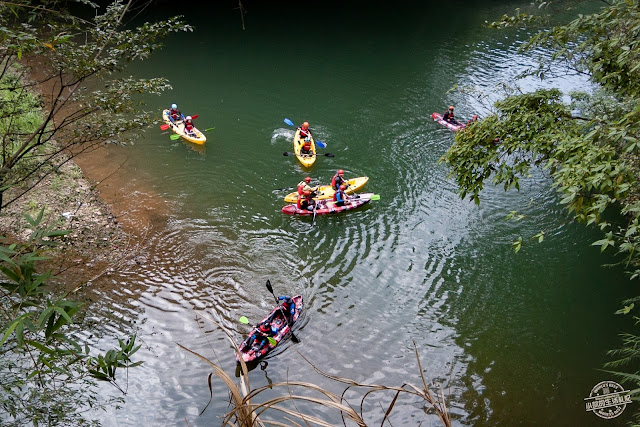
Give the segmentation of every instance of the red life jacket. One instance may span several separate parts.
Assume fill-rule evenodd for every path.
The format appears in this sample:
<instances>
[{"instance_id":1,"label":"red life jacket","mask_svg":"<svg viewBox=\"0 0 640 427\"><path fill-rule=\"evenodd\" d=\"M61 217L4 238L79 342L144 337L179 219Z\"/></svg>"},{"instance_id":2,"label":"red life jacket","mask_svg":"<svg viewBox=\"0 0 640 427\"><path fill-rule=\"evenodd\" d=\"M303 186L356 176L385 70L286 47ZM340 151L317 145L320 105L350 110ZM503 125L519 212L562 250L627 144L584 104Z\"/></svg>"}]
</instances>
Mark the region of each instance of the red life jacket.
<instances>
[{"instance_id":1,"label":"red life jacket","mask_svg":"<svg viewBox=\"0 0 640 427\"><path fill-rule=\"evenodd\" d=\"M177 110L171 109L169 112L170 117L175 120L176 120L180 119L181 115L179 111L180 110Z\"/></svg>"},{"instance_id":2,"label":"red life jacket","mask_svg":"<svg viewBox=\"0 0 640 427\"><path fill-rule=\"evenodd\" d=\"M185 131L190 132L192 131L194 127L192 123L193 122L186 122L185 125Z\"/></svg>"},{"instance_id":3,"label":"red life jacket","mask_svg":"<svg viewBox=\"0 0 640 427\"><path fill-rule=\"evenodd\" d=\"M341 177L337 172L333 177L331 183L331 187L336 190L342 184L346 182L343 177Z\"/></svg>"}]
</instances>

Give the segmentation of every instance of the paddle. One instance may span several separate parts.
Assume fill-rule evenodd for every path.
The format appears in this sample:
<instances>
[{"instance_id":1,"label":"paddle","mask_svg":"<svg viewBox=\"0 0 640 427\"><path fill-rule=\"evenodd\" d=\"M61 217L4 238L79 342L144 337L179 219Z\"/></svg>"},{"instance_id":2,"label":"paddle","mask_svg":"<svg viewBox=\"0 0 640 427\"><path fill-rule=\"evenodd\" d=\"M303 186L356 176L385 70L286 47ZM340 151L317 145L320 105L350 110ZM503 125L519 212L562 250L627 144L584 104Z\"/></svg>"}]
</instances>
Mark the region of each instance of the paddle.
<instances>
[{"instance_id":1,"label":"paddle","mask_svg":"<svg viewBox=\"0 0 640 427\"><path fill-rule=\"evenodd\" d=\"M316 145L320 148L326 148L326 144L321 141L315 141Z\"/></svg>"},{"instance_id":2,"label":"paddle","mask_svg":"<svg viewBox=\"0 0 640 427\"><path fill-rule=\"evenodd\" d=\"M370 197L370 199L371 201L380 200L380 196L381 195L377 194Z\"/></svg>"},{"instance_id":3,"label":"paddle","mask_svg":"<svg viewBox=\"0 0 640 427\"><path fill-rule=\"evenodd\" d=\"M312 223L311 225L313 228L315 222L317 205L318 205L317 200L314 204L313 213Z\"/></svg>"},{"instance_id":4,"label":"paddle","mask_svg":"<svg viewBox=\"0 0 640 427\"><path fill-rule=\"evenodd\" d=\"M286 118L285 117L284 121L287 125L292 126L294 126L294 124L290 119Z\"/></svg>"},{"instance_id":5,"label":"paddle","mask_svg":"<svg viewBox=\"0 0 640 427\"><path fill-rule=\"evenodd\" d=\"M215 127L211 127L211 128L206 129L203 131L207 132L215 129Z\"/></svg>"},{"instance_id":6,"label":"paddle","mask_svg":"<svg viewBox=\"0 0 640 427\"><path fill-rule=\"evenodd\" d=\"M169 129L170 127L170 125L168 124L162 124L160 127L160 129L164 131L165 130Z\"/></svg>"},{"instance_id":7,"label":"paddle","mask_svg":"<svg viewBox=\"0 0 640 427\"><path fill-rule=\"evenodd\" d=\"M255 328L256 331L262 335L266 337L270 344L274 346L274 347L277 346L277 341L273 338L269 336L268 336L262 332L257 328ZM246 324L249 324L249 320L244 316L243 316L239 318L240 323Z\"/></svg>"},{"instance_id":8,"label":"paddle","mask_svg":"<svg viewBox=\"0 0 640 427\"><path fill-rule=\"evenodd\" d=\"M284 151L283 156L295 156L295 153L289 152L285 152ZM327 157L334 157L336 156L332 153L324 153L323 155ZM316 155L318 155L317 153Z\"/></svg>"},{"instance_id":9,"label":"paddle","mask_svg":"<svg viewBox=\"0 0 640 427\"><path fill-rule=\"evenodd\" d=\"M298 338L293 334L293 331L291 326L288 321L287 315L282 309L282 307L280 307L280 311L281 311L284 317L285 321L290 328L291 336L292 340L295 344L300 342ZM278 299L275 295L269 279L268 279L266 283L267 288L274 297L275 300L277 304L280 304Z\"/></svg>"}]
</instances>

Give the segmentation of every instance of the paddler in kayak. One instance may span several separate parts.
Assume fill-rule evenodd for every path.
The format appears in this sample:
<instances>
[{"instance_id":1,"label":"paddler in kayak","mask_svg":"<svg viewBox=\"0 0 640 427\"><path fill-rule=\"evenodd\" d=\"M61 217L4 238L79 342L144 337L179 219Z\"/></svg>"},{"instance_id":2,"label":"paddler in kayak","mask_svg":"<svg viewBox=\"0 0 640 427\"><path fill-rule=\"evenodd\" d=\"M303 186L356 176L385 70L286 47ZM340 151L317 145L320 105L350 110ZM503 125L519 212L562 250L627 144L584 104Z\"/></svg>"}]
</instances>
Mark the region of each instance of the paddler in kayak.
<instances>
[{"instance_id":1,"label":"paddler in kayak","mask_svg":"<svg viewBox=\"0 0 640 427\"><path fill-rule=\"evenodd\" d=\"M194 129L193 120L191 116L187 116L185 119L184 127L184 131L187 135L192 136L196 136Z\"/></svg>"},{"instance_id":2,"label":"paddler in kayak","mask_svg":"<svg viewBox=\"0 0 640 427\"><path fill-rule=\"evenodd\" d=\"M290 323L292 322L294 314L295 314L295 308L296 308L294 300L289 296L285 295L278 297L278 300L282 301L282 307L285 314L287 318L287 322Z\"/></svg>"},{"instance_id":3,"label":"paddler in kayak","mask_svg":"<svg viewBox=\"0 0 640 427\"><path fill-rule=\"evenodd\" d=\"M443 120L456 125L460 125L460 123L455 119L454 114L454 106L449 106L449 108L443 115Z\"/></svg>"},{"instance_id":4,"label":"paddler in kayak","mask_svg":"<svg viewBox=\"0 0 640 427\"><path fill-rule=\"evenodd\" d=\"M307 176L304 180L299 183L297 187L299 196L300 195L302 195L304 191L308 191L312 193L312 194L314 198L317 193L317 191L318 187L310 187L311 177Z\"/></svg>"},{"instance_id":5,"label":"paddler in kayak","mask_svg":"<svg viewBox=\"0 0 640 427\"><path fill-rule=\"evenodd\" d=\"M300 137L301 141L303 139L308 140L311 135L311 133L309 129L309 123L305 121L298 129L300 130Z\"/></svg>"},{"instance_id":6,"label":"paddler in kayak","mask_svg":"<svg viewBox=\"0 0 640 427\"><path fill-rule=\"evenodd\" d=\"M302 195L298 195L297 207L302 210L313 210L315 205L314 194L310 191L304 190Z\"/></svg>"},{"instance_id":7,"label":"paddler in kayak","mask_svg":"<svg viewBox=\"0 0 640 427\"><path fill-rule=\"evenodd\" d=\"M345 193L346 187L345 183L339 186L339 187L334 194L333 198L333 202L334 200L336 206L344 206L345 202L347 201L347 197Z\"/></svg>"},{"instance_id":8,"label":"paddler in kayak","mask_svg":"<svg viewBox=\"0 0 640 427\"><path fill-rule=\"evenodd\" d=\"M171 104L171 107L169 111L169 116L170 120L174 123L178 121L182 120L182 115L180 111L178 109L177 104L173 103L175 104Z\"/></svg>"},{"instance_id":9,"label":"paddler in kayak","mask_svg":"<svg viewBox=\"0 0 640 427\"><path fill-rule=\"evenodd\" d=\"M300 155L305 156L312 156L313 154L312 148L311 147L311 143L309 140L305 140L303 145L300 150Z\"/></svg>"},{"instance_id":10,"label":"paddler in kayak","mask_svg":"<svg viewBox=\"0 0 640 427\"><path fill-rule=\"evenodd\" d=\"M340 169L339 169L333 177L331 183L331 187L335 190L337 191L342 184L347 185L347 183L344 178L344 170Z\"/></svg>"},{"instance_id":11,"label":"paddler in kayak","mask_svg":"<svg viewBox=\"0 0 640 427\"><path fill-rule=\"evenodd\" d=\"M272 330L270 324L263 322L258 325L255 333L251 335L251 339L247 343L250 347L255 353L261 353L264 348L269 345L268 337L269 337L274 335ZM243 348L243 352L248 350L248 346Z\"/></svg>"}]
</instances>

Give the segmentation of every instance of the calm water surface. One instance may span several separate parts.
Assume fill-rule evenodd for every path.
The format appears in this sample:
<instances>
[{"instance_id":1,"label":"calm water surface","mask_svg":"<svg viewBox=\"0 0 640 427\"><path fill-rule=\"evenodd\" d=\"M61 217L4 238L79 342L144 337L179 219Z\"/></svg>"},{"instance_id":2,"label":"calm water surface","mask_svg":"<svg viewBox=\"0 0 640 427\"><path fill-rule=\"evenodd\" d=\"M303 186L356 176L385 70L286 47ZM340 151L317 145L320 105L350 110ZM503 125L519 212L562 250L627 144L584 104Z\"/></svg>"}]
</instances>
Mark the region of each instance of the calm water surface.
<instances>
[{"instance_id":1,"label":"calm water surface","mask_svg":"<svg viewBox=\"0 0 640 427\"><path fill-rule=\"evenodd\" d=\"M128 299L116 309L139 324L144 365L132 372L125 406L100 417L106 425L216 425L228 408L224 385L214 382L212 404L200 415L209 398L207 365L178 347L177 342L199 352L233 373L236 361L222 331L195 317L198 310L224 325L239 343L247 329L236 320L244 315L257 322L274 303L264 284L270 278L277 293L304 294L308 311L297 333L301 344L286 343L269 362L267 371L251 371L252 387L287 379L310 380L340 392L341 388L314 374L295 349L326 371L355 380L396 386L421 382L413 348L415 342L427 377L444 386L456 423L477 425L550 424L556 425L603 424L584 408L584 399L595 384L612 376L599 370L606 360L605 351L619 344L618 333L631 326L613 313L633 290L620 270L599 267L609 260L589 246L600 234L570 222L543 172L536 172L517 194L488 186L480 206L459 199L446 167L437 162L454 140L452 133L430 121L430 114L454 103L461 118L488 113L480 100L448 90L455 85L471 85L496 97L493 87L534 63L515 52L523 33L489 31L481 24L515 8L518 3L477 1L451 14L438 2L380 7L362 2L247 4L246 30L242 32L239 12L230 5L194 7L184 12L197 31L172 38L158 55L135 70L142 76L167 76L175 89L162 98L147 99L148 107L158 111L175 101L186 114L200 114L195 124L201 129L213 127L204 150L170 138L157 127L126 151L127 196L133 202L150 190L166 200L172 212L167 225L151 231L149 255L141 267L111 276L114 294L105 295L105 301ZM309 218L293 218L280 212L286 192L308 174L316 181L327 182L339 167L349 176L370 176L366 190L380 194L381 200L342 216L318 217L313 227ZM283 123L285 116L297 123L306 120L334 157L321 156L309 172L282 152L290 150L294 130ZM393 425L438 424L419 401L405 401L394 410ZM541 244L529 243L516 255L509 243L543 230L548 238ZM378 425L384 413L373 398L368 422ZM567 79L559 82L565 91L584 87L586 81ZM506 222L504 216L513 209L528 216L524 222ZM316 408L316 414L338 424L340 418ZM631 408L607 426L621 424L630 418ZM539 82L525 81L525 90L542 86ZM165 16L158 7L148 18Z\"/></svg>"}]
</instances>

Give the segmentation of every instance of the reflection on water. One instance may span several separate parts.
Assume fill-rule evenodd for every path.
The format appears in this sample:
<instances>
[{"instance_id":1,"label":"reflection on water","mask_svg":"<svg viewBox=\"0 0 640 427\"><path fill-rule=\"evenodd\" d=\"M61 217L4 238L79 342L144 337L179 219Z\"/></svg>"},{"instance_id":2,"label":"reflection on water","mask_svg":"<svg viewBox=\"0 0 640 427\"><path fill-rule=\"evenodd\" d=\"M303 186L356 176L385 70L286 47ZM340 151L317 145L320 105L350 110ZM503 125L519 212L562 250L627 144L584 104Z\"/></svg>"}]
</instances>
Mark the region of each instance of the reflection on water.
<instances>
[{"instance_id":1,"label":"reflection on water","mask_svg":"<svg viewBox=\"0 0 640 427\"><path fill-rule=\"evenodd\" d=\"M145 212L143 197L166 200L166 224L154 224L144 262L109 277L111 292L103 295L103 302L114 301L119 315L136 320L144 346L139 353L146 363L130 375L126 406L100 418L107 425L212 425L229 409L227 390L214 382L212 404L199 416L208 401L208 365L176 346L177 342L221 365L230 374L235 371L234 352L224 333L204 318L211 317L240 342L248 331L238 318L260 319L272 309L273 299L263 286L269 278L277 294L304 294L307 313L295 331L301 343L285 342L268 358L268 367L250 372L252 388L290 379L334 387L299 358L298 351L328 373L362 382L399 386L405 382L422 383L413 347L414 341L426 376L445 389L457 424L510 424L513 420L562 424L592 421L581 407L582 400L602 377L599 369L622 323L613 317L626 282L619 270L601 270L602 258L588 246L599 235L569 222L543 172L538 172L515 194L487 186L480 206L459 199L446 167L437 161L452 143L454 134L432 122L429 115L453 103L461 117L488 114L484 103L447 90L461 81L487 90L533 63L515 52L508 36L479 29L483 20L506 11L483 3L476 10L450 15L433 13L426 3L417 9L411 26L394 11L363 10L375 31L349 21L337 31L308 31L292 37L289 10L268 11L239 34L221 12L207 18L193 35L169 43L163 55L144 64L140 73L160 70L171 79L175 95L193 94L179 103L199 115L200 123L216 124L203 150L153 130L128 151L123 197L134 213ZM310 221L281 214L282 200L307 174L295 159L281 155L290 150L294 130L283 127L283 117L310 121L315 134L336 157L321 156L309 173L315 180L328 182L339 167L349 176L370 176L365 190L382 196L363 209ZM422 403L408 402L396 408L391 420L396 426L435 422ZM173 60L187 41L203 48L190 62L188 80ZM517 255L510 250L510 242L549 229L544 243L528 245ZM503 219L511 209L527 215L527 222L507 222ZM567 90L584 85L584 81L561 81ZM380 423L384 415L372 409L371 423ZM317 12L316 19L347 19ZM318 416L336 417L319 409Z\"/></svg>"}]
</instances>

